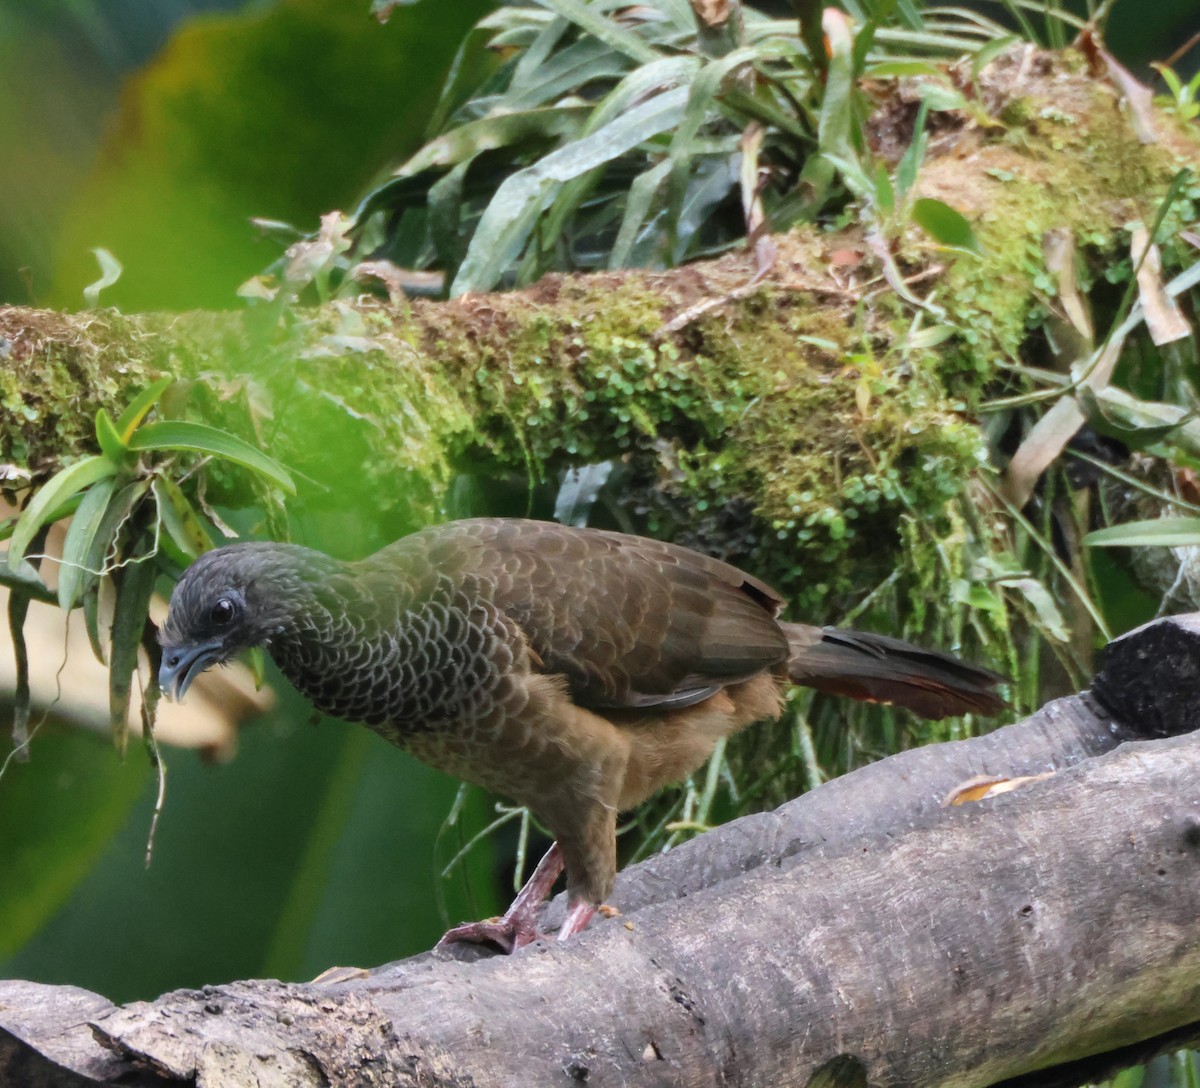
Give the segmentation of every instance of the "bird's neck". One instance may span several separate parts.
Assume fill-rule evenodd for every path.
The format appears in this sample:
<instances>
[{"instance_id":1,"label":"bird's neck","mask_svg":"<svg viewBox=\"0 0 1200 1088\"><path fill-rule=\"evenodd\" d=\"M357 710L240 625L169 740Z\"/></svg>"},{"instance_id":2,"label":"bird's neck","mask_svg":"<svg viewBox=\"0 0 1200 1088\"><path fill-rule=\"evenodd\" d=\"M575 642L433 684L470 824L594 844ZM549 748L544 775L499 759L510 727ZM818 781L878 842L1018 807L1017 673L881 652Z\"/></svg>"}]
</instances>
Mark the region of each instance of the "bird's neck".
<instances>
[{"instance_id":1,"label":"bird's neck","mask_svg":"<svg viewBox=\"0 0 1200 1088\"><path fill-rule=\"evenodd\" d=\"M293 579L287 620L269 640L268 648L284 675L323 713L373 726L393 739L453 716L453 701L461 687L450 642L463 627L465 601L461 585L424 565L393 564L383 569L365 564L338 565L334 567L304 568L302 579Z\"/></svg>"}]
</instances>

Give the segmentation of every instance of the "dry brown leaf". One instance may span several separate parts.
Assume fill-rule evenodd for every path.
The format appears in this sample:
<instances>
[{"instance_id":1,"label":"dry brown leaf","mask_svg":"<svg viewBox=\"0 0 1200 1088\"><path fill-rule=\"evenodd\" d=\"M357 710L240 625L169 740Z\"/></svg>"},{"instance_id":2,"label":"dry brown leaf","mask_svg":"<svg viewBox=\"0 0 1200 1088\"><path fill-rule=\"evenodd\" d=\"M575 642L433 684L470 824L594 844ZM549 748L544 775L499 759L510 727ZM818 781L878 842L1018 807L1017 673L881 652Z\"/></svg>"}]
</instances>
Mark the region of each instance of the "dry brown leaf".
<instances>
[{"instance_id":1,"label":"dry brown leaf","mask_svg":"<svg viewBox=\"0 0 1200 1088\"><path fill-rule=\"evenodd\" d=\"M951 807L975 802L1015 790L1025 785L1052 777L1056 773L1051 771L1034 775L1013 777L979 775L968 779L951 790L942 803L942 807Z\"/></svg>"},{"instance_id":2,"label":"dry brown leaf","mask_svg":"<svg viewBox=\"0 0 1200 1088\"><path fill-rule=\"evenodd\" d=\"M1043 252L1047 270L1055 276L1058 296L1063 312L1075 333L1077 342L1069 346L1075 350L1073 357L1065 359L1068 365L1091 351L1094 343L1094 332L1087 300L1079 293L1076 272L1077 249L1073 232L1068 228L1058 228L1046 232L1043 238Z\"/></svg>"},{"instance_id":3,"label":"dry brown leaf","mask_svg":"<svg viewBox=\"0 0 1200 1088\"><path fill-rule=\"evenodd\" d=\"M1028 502L1041 475L1059 456L1086 420L1086 416L1072 395L1063 395L1036 423L1013 456L1006 470L1000 489L1010 503L1019 508ZM1113 336L1105 346L1103 353L1082 383L1096 392L1108 385L1124 342L1124 336Z\"/></svg>"},{"instance_id":4,"label":"dry brown leaf","mask_svg":"<svg viewBox=\"0 0 1200 1088\"><path fill-rule=\"evenodd\" d=\"M697 18L706 26L712 28L723 27L730 17L730 7L729 0L691 0L692 9Z\"/></svg>"},{"instance_id":5,"label":"dry brown leaf","mask_svg":"<svg viewBox=\"0 0 1200 1088\"><path fill-rule=\"evenodd\" d=\"M1163 283L1160 254L1157 246L1151 243L1148 232L1140 222L1132 227L1131 255L1137 272L1139 299L1146 317L1146 323L1153 342L1158 346L1189 337L1191 330L1189 324L1175 300L1167 292Z\"/></svg>"},{"instance_id":6,"label":"dry brown leaf","mask_svg":"<svg viewBox=\"0 0 1200 1088\"><path fill-rule=\"evenodd\" d=\"M1144 144L1154 143L1158 141L1152 102L1153 96L1151 90L1135 78L1104 46L1094 28L1086 26L1077 39L1077 45L1085 55L1094 71L1105 73L1111 82L1124 96L1128 104L1133 129L1139 141Z\"/></svg>"}]
</instances>

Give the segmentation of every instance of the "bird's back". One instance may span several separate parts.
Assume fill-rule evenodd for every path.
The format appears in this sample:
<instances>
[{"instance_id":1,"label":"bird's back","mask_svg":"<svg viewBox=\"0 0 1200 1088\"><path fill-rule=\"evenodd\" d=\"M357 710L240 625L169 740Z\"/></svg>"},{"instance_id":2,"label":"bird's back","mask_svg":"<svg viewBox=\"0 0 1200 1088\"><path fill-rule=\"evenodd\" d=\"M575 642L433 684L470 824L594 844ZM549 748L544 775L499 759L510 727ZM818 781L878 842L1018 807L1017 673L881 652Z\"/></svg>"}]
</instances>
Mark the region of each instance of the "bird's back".
<instances>
[{"instance_id":1,"label":"bird's back","mask_svg":"<svg viewBox=\"0 0 1200 1088\"><path fill-rule=\"evenodd\" d=\"M416 599L434 593L439 582L447 580L496 611L497 616L519 628L540 671L565 676L576 705L595 709L683 706L700 701L722 687L754 675L787 659L787 641L774 618L783 601L769 586L726 563L668 543L611 532L521 519L468 519L418 531L355 565L359 582L383 586L400 577Z\"/></svg>"}]
</instances>

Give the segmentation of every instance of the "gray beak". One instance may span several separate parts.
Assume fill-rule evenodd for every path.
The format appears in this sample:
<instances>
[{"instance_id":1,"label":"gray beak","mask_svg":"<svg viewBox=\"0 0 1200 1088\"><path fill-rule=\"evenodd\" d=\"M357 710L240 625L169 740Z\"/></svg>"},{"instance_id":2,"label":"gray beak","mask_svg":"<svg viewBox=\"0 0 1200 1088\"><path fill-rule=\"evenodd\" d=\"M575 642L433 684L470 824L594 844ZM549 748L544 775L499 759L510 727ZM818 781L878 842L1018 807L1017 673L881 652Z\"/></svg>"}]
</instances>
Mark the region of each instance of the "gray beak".
<instances>
[{"instance_id":1,"label":"gray beak","mask_svg":"<svg viewBox=\"0 0 1200 1088\"><path fill-rule=\"evenodd\" d=\"M164 645L162 649L162 659L158 676L159 686L164 695L171 701L181 701L193 680L211 665L221 660L221 639L214 639L200 644L176 646Z\"/></svg>"}]
</instances>

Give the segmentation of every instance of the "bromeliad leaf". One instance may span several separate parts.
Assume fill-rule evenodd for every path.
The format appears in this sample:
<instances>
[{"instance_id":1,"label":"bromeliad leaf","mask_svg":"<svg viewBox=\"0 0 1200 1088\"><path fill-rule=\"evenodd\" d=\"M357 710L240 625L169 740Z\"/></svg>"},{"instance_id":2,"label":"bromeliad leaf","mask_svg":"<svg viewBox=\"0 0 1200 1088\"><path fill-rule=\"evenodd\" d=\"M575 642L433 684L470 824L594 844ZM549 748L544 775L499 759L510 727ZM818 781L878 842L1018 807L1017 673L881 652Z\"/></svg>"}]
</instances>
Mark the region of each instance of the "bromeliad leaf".
<instances>
[{"instance_id":1,"label":"bromeliad leaf","mask_svg":"<svg viewBox=\"0 0 1200 1088\"><path fill-rule=\"evenodd\" d=\"M115 474L117 469L112 460L104 456L91 456L65 468L39 489L21 516L14 530L8 553L8 566L15 570L37 532L71 499L94 484Z\"/></svg>"},{"instance_id":2,"label":"bromeliad leaf","mask_svg":"<svg viewBox=\"0 0 1200 1088\"><path fill-rule=\"evenodd\" d=\"M463 125L427 144L402 165L394 175L399 178L412 177L430 168L455 166L487 151L518 144L534 139L552 140L577 134L591 110L591 106L582 104L535 109L483 118Z\"/></svg>"},{"instance_id":3,"label":"bromeliad leaf","mask_svg":"<svg viewBox=\"0 0 1200 1088\"><path fill-rule=\"evenodd\" d=\"M521 252L542 210L550 203L558 186L616 159L646 140L677 127L683 115L688 97L687 87L672 87L642 102L590 134L572 142L505 180L485 211L451 289L451 295L491 289L497 283L505 267Z\"/></svg>"},{"instance_id":4,"label":"bromeliad leaf","mask_svg":"<svg viewBox=\"0 0 1200 1088\"><path fill-rule=\"evenodd\" d=\"M245 441L229 433L207 425L192 422L171 420L147 424L135 431L128 448L137 451L181 451L219 457L241 465L269 479L290 494L295 494L295 486L290 474L282 465Z\"/></svg>"},{"instance_id":5,"label":"bromeliad leaf","mask_svg":"<svg viewBox=\"0 0 1200 1088\"><path fill-rule=\"evenodd\" d=\"M596 7L579 0L536 0L542 5L574 23L614 49L625 54L639 64L646 64L659 58L656 50L639 37L602 14Z\"/></svg>"}]
</instances>

